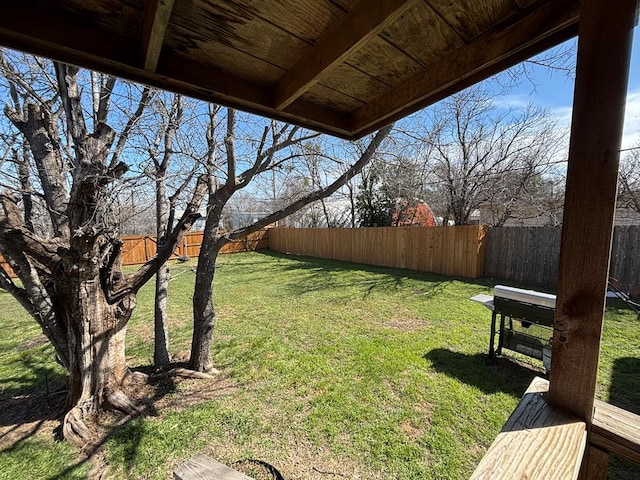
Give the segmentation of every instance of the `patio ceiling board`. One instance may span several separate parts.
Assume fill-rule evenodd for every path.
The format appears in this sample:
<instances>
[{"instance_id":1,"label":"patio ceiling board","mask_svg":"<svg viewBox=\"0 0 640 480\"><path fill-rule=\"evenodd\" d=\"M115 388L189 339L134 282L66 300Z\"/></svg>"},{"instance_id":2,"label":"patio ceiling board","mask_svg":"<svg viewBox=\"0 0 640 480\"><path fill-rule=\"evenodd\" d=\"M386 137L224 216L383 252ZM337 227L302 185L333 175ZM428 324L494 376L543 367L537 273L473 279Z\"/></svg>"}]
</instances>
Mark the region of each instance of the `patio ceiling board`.
<instances>
[{"instance_id":1,"label":"patio ceiling board","mask_svg":"<svg viewBox=\"0 0 640 480\"><path fill-rule=\"evenodd\" d=\"M4 2L0 8L0 43L156 86L317 129L353 139L471 84L575 34L578 0L494 0L453 2L448 0L382 0L378 2L347 0L172 0L141 0L17 0Z\"/></svg>"},{"instance_id":2,"label":"patio ceiling board","mask_svg":"<svg viewBox=\"0 0 640 480\"><path fill-rule=\"evenodd\" d=\"M460 90L564 41L576 35L579 15L579 1L558 1L553 4L546 4L528 15L520 15L517 20L499 29L492 30L461 46L447 53L445 57L427 67L427 73L419 72L397 85L391 90L368 102L352 114L352 125L355 136L365 134L421 108L434 103Z\"/></svg>"},{"instance_id":3,"label":"patio ceiling board","mask_svg":"<svg viewBox=\"0 0 640 480\"><path fill-rule=\"evenodd\" d=\"M321 84L316 84L308 91L303 94L297 102L304 101L321 106L327 109L337 111L346 115L360 107L364 104L363 102L340 92L334 90Z\"/></svg>"},{"instance_id":4,"label":"patio ceiling board","mask_svg":"<svg viewBox=\"0 0 640 480\"><path fill-rule=\"evenodd\" d=\"M398 21L390 25L382 32L380 36L396 47L400 51L412 58L423 67L428 65L445 55L449 51L461 45L464 41L460 35L427 3L423 1L411 5ZM400 80L407 77L401 77Z\"/></svg>"},{"instance_id":5,"label":"patio ceiling board","mask_svg":"<svg viewBox=\"0 0 640 480\"><path fill-rule=\"evenodd\" d=\"M259 17L256 10L247 8L234 2L223 2L199 1L189 2L178 0L175 5L169 28L175 25L182 28L179 35L182 43L188 44L196 39L203 49L209 43L219 43L227 46L232 57L227 61L247 61L245 57L240 58L241 54L246 54L257 59L274 65L286 70L292 66L301 55L311 48L310 44ZM202 54L195 50L191 52L196 61L201 61ZM237 60L234 59L234 50L239 52ZM171 51L172 45L165 45Z\"/></svg>"},{"instance_id":6,"label":"patio ceiling board","mask_svg":"<svg viewBox=\"0 0 640 480\"><path fill-rule=\"evenodd\" d=\"M395 46L380 36L377 36L350 56L348 64L368 73L375 78L389 85L396 84L399 78L406 78L417 72L423 68L422 64L406 52Z\"/></svg>"},{"instance_id":7,"label":"patio ceiling board","mask_svg":"<svg viewBox=\"0 0 640 480\"><path fill-rule=\"evenodd\" d=\"M237 50L230 46L217 42L207 42L204 37L193 35L185 36L186 27L175 25L167 33L165 45L170 47L163 55L163 62L158 65L158 73L170 75L171 69L166 59L169 57L180 58L187 63L197 63L212 69L219 70L229 75L266 87L272 84L287 70L283 68L243 52ZM177 69L179 63L174 62Z\"/></svg>"},{"instance_id":8,"label":"patio ceiling board","mask_svg":"<svg viewBox=\"0 0 640 480\"><path fill-rule=\"evenodd\" d=\"M502 21L508 21L509 17L518 11L519 7L515 0L488 0L480 2L473 0L459 0L455 1L447 0L428 0L430 4L435 10L465 41L470 41L482 34Z\"/></svg>"},{"instance_id":9,"label":"patio ceiling board","mask_svg":"<svg viewBox=\"0 0 640 480\"><path fill-rule=\"evenodd\" d=\"M350 54L356 51L376 36L388 25L395 21L408 7L411 3L415 3L420 0L380 0L376 2L367 2L363 1L358 4L334 26L328 29L319 36L313 48L299 58L296 62L273 87L275 107L279 110L284 109L303 93L328 74L335 79L341 79L340 74L336 69L348 59ZM353 84L348 79L344 83Z\"/></svg>"}]
</instances>

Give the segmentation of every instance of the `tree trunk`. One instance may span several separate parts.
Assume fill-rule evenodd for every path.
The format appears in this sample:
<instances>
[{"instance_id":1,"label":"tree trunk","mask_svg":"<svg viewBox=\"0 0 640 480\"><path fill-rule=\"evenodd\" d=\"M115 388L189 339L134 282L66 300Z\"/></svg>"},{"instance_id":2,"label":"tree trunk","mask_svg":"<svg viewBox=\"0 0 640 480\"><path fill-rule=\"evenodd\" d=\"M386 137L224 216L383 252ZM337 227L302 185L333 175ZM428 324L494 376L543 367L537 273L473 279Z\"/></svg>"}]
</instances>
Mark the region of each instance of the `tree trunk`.
<instances>
[{"instance_id":1,"label":"tree trunk","mask_svg":"<svg viewBox=\"0 0 640 480\"><path fill-rule=\"evenodd\" d=\"M154 329L155 330L154 339L154 367L162 367L168 365L171 360L169 351L168 319L166 310L167 306L168 288L170 277L169 265L165 262L156 274L155 291Z\"/></svg>"},{"instance_id":2,"label":"tree trunk","mask_svg":"<svg viewBox=\"0 0 640 480\"><path fill-rule=\"evenodd\" d=\"M165 262L161 267L156 274L155 291L154 322L154 367L162 367L167 365L171 362L169 351L168 319L166 310L167 306L168 286L170 277L168 264ZM156 230L158 245L158 249L165 241L167 230L173 226L167 224L169 215L166 197L166 187L165 182L166 170L158 168L156 183Z\"/></svg>"},{"instance_id":3,"label":"tree trunk","mask_svg":"<svg viewBox=\"0 0 640 480\"><path fill-rule=\"evenodd\" d=\"M110 302L106 295L100 272L101 263L96 261L97 255L104 254L105 244L111 240L102 235L95 237L85 235L72 238L71 246L63 256L61 264L65 274L56 278L56 288L55 307L66 323L69 354L69 388L67 400L67 413L63 426L64 437L82 446L91 440L85 421L91 414L104 409L116 409L128 414L136 413L136 408L120 390L127 371L125 352L126 325L136 304L135 294L129 294L115 302Z\"/></svg>"},{"instance_id":4,"label":"tree trunk","mask_svg":"<svg viewBox=\"0 0 640 480\"><path fill-rule=\"evenodd\" d=\"M219 227L219 214L211 213L207 216L196 273L196 279L193 300L193 306L194 324L190 360L190 368L196 371L207 372L213 368L211 357L211 344L216 320L214 303L212 295L217 256L221 247L218 236L214 233Z\"/></svg>"}]
</instances>

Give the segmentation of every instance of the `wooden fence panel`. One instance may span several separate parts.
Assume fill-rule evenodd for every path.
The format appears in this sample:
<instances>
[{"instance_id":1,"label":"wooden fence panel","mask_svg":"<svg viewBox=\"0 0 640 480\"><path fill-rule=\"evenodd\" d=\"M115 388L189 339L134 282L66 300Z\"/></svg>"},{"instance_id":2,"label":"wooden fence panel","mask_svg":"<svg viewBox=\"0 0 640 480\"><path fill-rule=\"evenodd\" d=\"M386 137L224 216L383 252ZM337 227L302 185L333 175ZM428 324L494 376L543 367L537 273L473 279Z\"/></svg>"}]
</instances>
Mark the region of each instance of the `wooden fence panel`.
<instances>
[{"instance_id":1,"label":"wooden fence panel","mask_svg":"<svg viewBox=\"0 0 640 480\"><path fill-rule=\"evenodd\" d=\"M559 252L561 229L557 227L510 227L492 228L488 230L486 246L485 267L485 276L489 277L552 286L557 282Z\"/></svg>"},{"instance_id":2,"label":"wooden fence panel","mask_svg":"<svg viewBox=\"0 0 640 480\"><path fill-rule=\"evenodd\" d=\"M4 258L0 254L0 268L4 269L8 274L11 278L16 278L17 276L13 270L8 262L6 262Z\"/></svg>"},{"instance_id":3,"label":"wooden fence panel","mask_svg":"<svg viewBox=\"0 0 640 480\"><path fill-rule=\"evenodd\" d=\"M635 225L631 226L619 226L615 227L614 232L609 276L615 279L615 286L623 291L628 293L635 298L640 298L640 226Z\"/></svg>"},{"instance_id":4,"label":"wooden fence panel","mask_svg":"<svg viewBox=\"0 0 640 480\"><path fill-rule=\"evenodd\" d=\"M478 278L483 275L484 251L483 243L486 228L477 226L463 227L396 227L327 229L301 229L275 228L270 231L270 249L279 252L340 260L373 265L402 268L474 278Z\"/></svg>"},{"instance_id":5,"label":"wooden fence panel","mask_svg":"<svg viewBox=\"0 0 640 480\"><path fill-rule=\"evenodd\" d=\"M485 276L492 278L538 284L548 286L555 286L557 282L559 253L561 232L560 227L503 227L489 229L486 243ZM634 297L640 297L640 279L637 273L640 269L640 226L615 226L609 276L615 279L618 288ZM587 257L584 261L590 261Z\"/></svg>"}]
</instances>

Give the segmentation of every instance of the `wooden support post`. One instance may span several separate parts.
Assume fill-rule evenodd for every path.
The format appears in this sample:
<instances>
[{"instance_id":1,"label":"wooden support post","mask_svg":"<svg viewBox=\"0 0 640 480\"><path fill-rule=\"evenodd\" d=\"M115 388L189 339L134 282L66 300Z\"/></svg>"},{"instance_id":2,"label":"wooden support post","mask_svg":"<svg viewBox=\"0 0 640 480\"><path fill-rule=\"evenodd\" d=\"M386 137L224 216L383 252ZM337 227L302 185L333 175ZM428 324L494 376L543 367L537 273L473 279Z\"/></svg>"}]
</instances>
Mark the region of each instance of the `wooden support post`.
<instances>
[{"instance_id":1,"label":"wooden support post","mask_svg":"<svg viewBox=\"0 0 640 480\"><path fill-rule=\"evenodd\" d=\"M615 207L619 156L626 96L636 0L583 0L581 4L576 82L567 175L558 282L549 401L553 405L584 418L589 427L592 421L602 324L605 302Z\"/></svg>"}]
</instances>

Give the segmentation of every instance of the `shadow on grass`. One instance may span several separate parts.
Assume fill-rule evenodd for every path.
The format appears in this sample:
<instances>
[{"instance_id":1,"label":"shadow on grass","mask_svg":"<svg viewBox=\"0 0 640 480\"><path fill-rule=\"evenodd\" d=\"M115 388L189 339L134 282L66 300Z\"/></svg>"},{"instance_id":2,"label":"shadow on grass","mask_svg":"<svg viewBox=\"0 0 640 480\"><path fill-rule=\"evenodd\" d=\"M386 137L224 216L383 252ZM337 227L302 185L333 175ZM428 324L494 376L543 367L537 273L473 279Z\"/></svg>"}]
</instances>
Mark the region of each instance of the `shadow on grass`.
<instances>
[{"instance_id":1,"label":"shadow on grass","mask_svg":"<svg viewBox=\"0 0 640 480\"><path fill-rule=\"evenodd\" d=\"M66 397L65 376L37 365L27 365L34 375L30 377L26 375L15 380L30 381L16 389L3 389L0 393L0 421L2 425L11 426L0 438L0 442L7 444L0 452L0 457L20 450L25 440L36 435L47 420L57 420L62 422ZM138 400L139 415L115 418L109 426L101 420L104 435L94 443L84 448L78 461L51 475L48 480L71 478L85 464L93 465L98 473L101 467L101 454L103 446L109 441L114 441L119 444L122 455L125 474L129 479L134 466L138 463L141 442L149 433L145 418L158 416L158 405L163 399L176 391L179 383L174 376L161 373L149 376L146 382L142 381L134 382L127 389L133 400ZM197 380L201 382L209 382L202 387L207 391L202 401L228 394L231 387L222 380L215 379L213 386L209 380ZM199 402L201 396L176 395L176 401L169 401L171 407L188 407ZM144 366L132 369L142 373L151 374L153 368ZM55 377L57 387L65 388L51 393L51 377ZM151 388L153 392L151 396L145 395L135 396ZM185 364L174 364L167 368L185 367Z\"/></svg>"},{"instance_id":2,"label":"shadow on grass","mask_svg":"<svg viewBox=\"0 0 640 480\"><path fill-rule=\"evenodd\" d=\"M640 358L636 357L623 357L615 360L613 365L611 383L609 395L609 403L634 413L640 415ZM640 479L640 465L617 457L611 457L608 474L608 478L613 478L623 480L629 480Z\"/></svg>"},{"instance_id":3,"label":"shadow on grass","mask_svg":"<svg viewBox=\"0 0 640 480\"><path fill-rule=\"evenodd\" d=\"M636 357L623 357L616 359L613 363L613 368L611 374L611 386L609 392L609 403L640 416L640 358ZM614 478L624 480L631 480L640 478L640 465L631 462L617 457L611 457L608 474L610 478Z\"/></svg>"},{"instance_id":4,"label":"shadow on grass","mask_svg":"<svg viewBox=\"0 0 640 480\"><path fill-rule=\"evenodd\" d=\"M65 376L54 369L45 365L40 361L35 361L28 357L15 359L12 364L16 371L24 372L23 374L3 379L3 383L16 383L15 387L10 388L4 387L0 390L0 426L18 425L55 419L59 416L65 401L66 385ZM0 441L8 434L6 433L0 436Z\"/></svg>"},{"instance_id":5,"label":"shadow on grass","mask_svg":"<svg viewBox=\"0 0 640 480\"><path fill-rule=\"evenodd\" d=\"M276 259L295 260L295 263L277 265L283 271L291 271L304 272L308 275L303 279L296 279L296 283L291 286L295 294L301 294L314 291L320 291L345 287L361 287L364 291L364 297L375 291L386 292L395 291L401 288L405 280L417 280L433 284L428 291L416 293L433 295L442 292L448 285L457 280L461 280L466 283L486 286L491 284L483 279L460 279L455 277L432 273L403 269L354 263L344 261L285 254L268 250L262 250L256 253ZM380 274L379 278L367 278L357 279L353 277L332 276L331 273L350 273L359 271ZM265 262L259 262L262 266Z\"/></svg>"},{"instance_id":6,"label":"shadow on grass","mask_svg":"<svg viewBox=\"0 0 640 480\"><path fill-rule=\"evenodd\" d=\"M438 348L430 351L422 357L429 361L435 370L461 382L479 389L486 394L502 392L518 397L522 395L535 376L539 376L540 372L522 365L506 357L500 357L494 366L485 366L486 354L477 353L472 355L460 353L448 349Z\"/></svg>"}]
</instances>

